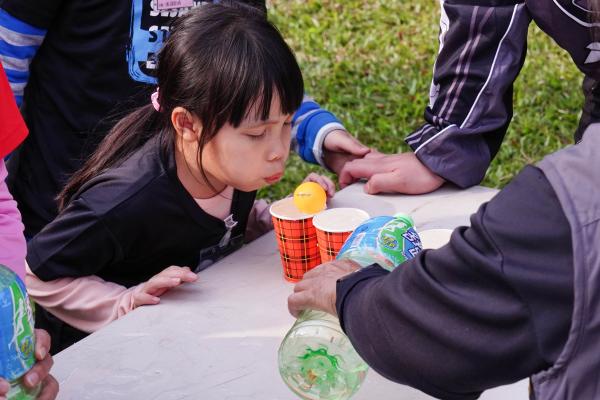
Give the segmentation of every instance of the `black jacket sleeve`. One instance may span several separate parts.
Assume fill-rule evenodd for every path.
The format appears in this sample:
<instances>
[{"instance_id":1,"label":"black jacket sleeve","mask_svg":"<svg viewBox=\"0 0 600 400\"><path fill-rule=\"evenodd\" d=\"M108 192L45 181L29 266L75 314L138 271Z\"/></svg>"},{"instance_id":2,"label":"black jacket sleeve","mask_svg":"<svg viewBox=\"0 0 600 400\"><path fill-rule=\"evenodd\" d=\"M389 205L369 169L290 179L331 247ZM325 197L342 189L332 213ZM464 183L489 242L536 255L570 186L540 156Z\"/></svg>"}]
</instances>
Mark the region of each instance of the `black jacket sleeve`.
<instances>
[{"instance_id":1,"label":"black jacket sleeve","mask_svg":"<svg viewBox=\"0 0 600 400\"><path fill-rule=\"evenodd\" d=\"M454 231L449 244L437 250L424 251L416 258L400 266L389 274L375 273L369 268L339 282L337 304L343 327L363 359L382 375L394 381L412 386L434 396L445 399L475 399L485 389L517 381L550 366L556 360L566 341L571 320L573 297L572 245L569 226L554 192L541 171L534 167L527 167L504 190L472 216L470 228L463 227Z\"/></svg>"},{"instance_id":2,"label":"black jacket sleeve","mask_svg":"<svg viewBox=\"0 0 600 400\"><path fill-rule=\"evenodd\" d=\"M512 117L512 103L513 83L520 71L525 57L528 26L532 18L523 0L447 0L441 3L440 46L434 68L429 105L425 111L426 123L406 138L406 142L425 165L437 174L461 187L476 185L482 180L491 161L497 153Z\"/></svg>"}]
</instances>

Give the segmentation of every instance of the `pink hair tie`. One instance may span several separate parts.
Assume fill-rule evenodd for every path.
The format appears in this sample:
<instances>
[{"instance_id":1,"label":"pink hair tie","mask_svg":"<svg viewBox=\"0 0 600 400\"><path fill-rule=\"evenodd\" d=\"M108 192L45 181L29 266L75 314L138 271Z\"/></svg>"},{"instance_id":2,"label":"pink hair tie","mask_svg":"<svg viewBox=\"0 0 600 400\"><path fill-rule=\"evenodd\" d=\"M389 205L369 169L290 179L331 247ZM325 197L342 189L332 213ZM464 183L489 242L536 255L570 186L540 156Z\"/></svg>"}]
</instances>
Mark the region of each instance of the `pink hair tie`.
<instances>
[{"instance_id":1,"label":"pink hair tie","mask_svg":"<svg viewBox=\"0 0 600 400\"><path fill-rule=\"evenodd\" d=\"M157 88L155 92L152 93L151 97L151 101L154 108L157 112L160 112L160 105L158 100L159 96L159 88Z\"/></svg>"}]
</instances>

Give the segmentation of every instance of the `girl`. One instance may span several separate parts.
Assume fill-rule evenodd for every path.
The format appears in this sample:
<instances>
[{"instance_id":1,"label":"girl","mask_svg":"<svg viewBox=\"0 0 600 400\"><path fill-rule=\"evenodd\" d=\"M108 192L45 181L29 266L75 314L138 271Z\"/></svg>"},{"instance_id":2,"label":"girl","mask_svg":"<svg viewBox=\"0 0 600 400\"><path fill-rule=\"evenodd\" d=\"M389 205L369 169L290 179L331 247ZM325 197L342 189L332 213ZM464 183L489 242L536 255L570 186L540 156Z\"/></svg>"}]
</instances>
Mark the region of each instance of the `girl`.
<instances>
[{"instance_id":1,"label":"girl","mask_svg":"<svg viewBox=\"0 0 600 400\"><path fill-rule=\"evenodd\" d=\"M253 209L256 190L281 178L289 151L291 117L303 99L303 81L297 62L276 28L260 13L239 5L205 5L176 21L171 35L159 55L158 82L159 86L148 105L137 110L119 122L80 171L75 174L59 196L60 215L29 243L27 260L31 271L28 281L32 297L63 321L46 312L40 312L40 324L50 330L57 350L64 348L104 325L139 305L156 303L165 291L182 283L194 281L196 272L240 247ZM333 183L314 178L327 186Z\"/></svg>"}]
</instances>

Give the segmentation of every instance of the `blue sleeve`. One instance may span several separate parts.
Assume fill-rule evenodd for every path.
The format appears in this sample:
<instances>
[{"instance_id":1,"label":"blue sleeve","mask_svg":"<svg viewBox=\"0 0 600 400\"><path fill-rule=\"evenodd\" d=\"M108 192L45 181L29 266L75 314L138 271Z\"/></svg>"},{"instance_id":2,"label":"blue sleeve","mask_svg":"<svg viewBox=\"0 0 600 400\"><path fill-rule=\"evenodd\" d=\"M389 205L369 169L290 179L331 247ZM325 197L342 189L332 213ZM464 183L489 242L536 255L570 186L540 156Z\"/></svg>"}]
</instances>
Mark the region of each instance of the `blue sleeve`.
<instances>
[{"instance_id":1,"label":"blue sleeve","mask_svg":"<svg viewBox=\"0 0 600 400\"><path fill-rule=\"evenodd\" d=\"M46 30L34 27L14 17L3 9L0 9L0 61L4 68L17 103L20 106L22 102L24 90L29 77L29 69L31 61L35 55L45 36Z\"/></svg>"},{"instance_id":2,"label":"blue sleeve","mask_svg":"<svg viewBox=\"0 0 600 400\"><path fill-rule=\"evenodd\" d=\"M319 164L325 167L323 160L323 143L327 134L336 129L345 129L339 120L330 112L320 107L318 103L306 96L305 97L302 104L294 116L292 123L292 143L294 148L303 160L315 164Z\"/></svg>"}]
</instances>

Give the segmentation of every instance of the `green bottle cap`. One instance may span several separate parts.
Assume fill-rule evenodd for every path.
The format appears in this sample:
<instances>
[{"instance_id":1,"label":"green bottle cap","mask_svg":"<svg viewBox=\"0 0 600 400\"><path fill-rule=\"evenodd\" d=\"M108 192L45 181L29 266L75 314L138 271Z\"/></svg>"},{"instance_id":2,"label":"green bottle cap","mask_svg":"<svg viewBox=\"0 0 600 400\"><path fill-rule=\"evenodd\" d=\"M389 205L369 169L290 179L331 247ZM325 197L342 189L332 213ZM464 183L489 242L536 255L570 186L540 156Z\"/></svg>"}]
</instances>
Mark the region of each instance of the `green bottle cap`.
<instances>
[{"instance_id":1,"label":"green bottle cap","mask_svg":"<svg viewBox=\"0 0 600 400\"><path fill-rule=\"evenodd\" d=\"M408 225L412 227L414 227L415 226L414 221L411 216L405 213L399 212L394 215L394 218L399 219L406 223Z\"/></svg>"}]
</instances>

